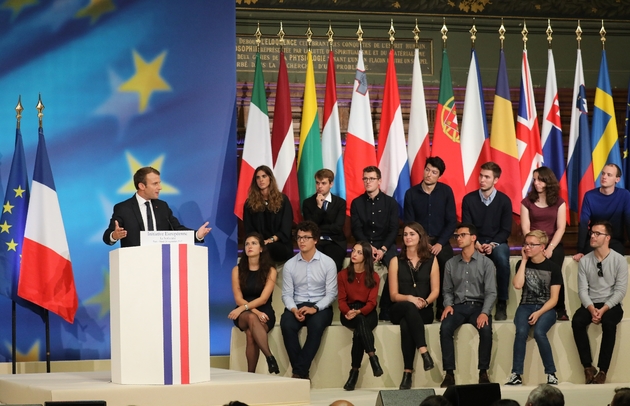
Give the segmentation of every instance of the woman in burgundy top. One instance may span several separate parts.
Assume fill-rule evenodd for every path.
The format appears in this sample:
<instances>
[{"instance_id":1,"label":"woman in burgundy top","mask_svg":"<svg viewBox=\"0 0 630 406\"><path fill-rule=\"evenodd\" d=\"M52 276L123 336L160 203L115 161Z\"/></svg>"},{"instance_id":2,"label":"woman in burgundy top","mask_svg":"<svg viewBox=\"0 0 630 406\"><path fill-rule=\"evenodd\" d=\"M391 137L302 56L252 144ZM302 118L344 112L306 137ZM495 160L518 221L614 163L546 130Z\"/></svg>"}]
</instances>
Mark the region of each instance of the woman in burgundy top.
<instances>
[{"instance_id":1,"label":"woman in burgundy top","mask_svg":"<svg viewBox=\"0 0 630 406\"><path fill-rule=\"evenodd\" d=\"M357 381L364 352L368 354L373 373L377 377L383 374L378 358L375 353L373 330L378 324L376 308L379 285L379 276L374 270L371 244L367 242L361 241L354 245L351 255L351 262L349 266L338 273L338 300L341 316L340 320L342 325L353 329L353 341L351 353L351 369L348 380L344 386L345 390L354 390Z\"/></svg>"},{"instance_id":2,"label":"woman in burgundy top","mask_svg":"<svg viewBox=\"0 0 630 406\"><path fill-rule=\"evenodd\" d=\"M562 268L565 256L562 240L566 227L566 202L559 194L560 189L558 180L550 168L543 166L534 170L533 174L531 190L521 203L521 228L524 236L533 230L540 230L545 231L549 239L549 243L543 255ZM564 294L564 285L562 285L557 304L555 308L558 320L569 320L566 312Z\"/></svg>"}]
</instances>

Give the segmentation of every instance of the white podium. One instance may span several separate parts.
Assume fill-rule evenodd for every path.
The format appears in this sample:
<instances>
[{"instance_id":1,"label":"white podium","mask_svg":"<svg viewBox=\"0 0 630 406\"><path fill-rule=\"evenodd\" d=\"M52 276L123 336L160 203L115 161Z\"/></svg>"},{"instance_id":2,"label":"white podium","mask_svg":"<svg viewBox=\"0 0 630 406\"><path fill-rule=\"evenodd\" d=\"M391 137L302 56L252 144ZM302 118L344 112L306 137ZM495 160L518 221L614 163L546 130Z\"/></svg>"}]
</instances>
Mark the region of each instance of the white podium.
<instances>
[{"instance_id":1,"label":"white podium","mask_svg":"<svg viewBox=\"0 0 630 406\"><path fill-rule=\"evenodd\" d=\"M110 252L110 292L111 362L112 382L119 384L144 384L175 385L210 381L208 269L207 248L184 244L164 244L135 247L120 248Z\"/></svg>"}]
</instances>

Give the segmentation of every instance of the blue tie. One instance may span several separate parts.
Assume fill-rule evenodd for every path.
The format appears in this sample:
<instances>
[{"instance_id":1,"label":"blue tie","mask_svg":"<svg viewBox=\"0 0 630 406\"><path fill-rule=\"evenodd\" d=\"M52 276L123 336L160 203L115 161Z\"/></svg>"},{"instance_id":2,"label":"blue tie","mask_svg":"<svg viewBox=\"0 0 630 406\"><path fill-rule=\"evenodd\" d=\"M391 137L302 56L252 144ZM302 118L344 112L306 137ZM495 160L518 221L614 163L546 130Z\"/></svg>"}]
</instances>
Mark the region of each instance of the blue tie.
<instances>
[{"instance_id":1,"label":"blue tie","mask_svg":"<svg viewBox=\"0 0 630 406\"><path fill-rule=\"evenodd\" d=\"M147 215L147 231L154 231L154 224L151 210L150 205L150 201L146 201L145 203Z\"/></svg>"},{"instance_id":2,"label":"blue tie","mask_svg":"<svg viewBox=\"0 0 630 406\"><path fill-rule=\"evenodd\" d=\"M325 200L323 203L323 210L326 211L327 211L328 203L329 202Z\"/></svg>"}]
</instances>

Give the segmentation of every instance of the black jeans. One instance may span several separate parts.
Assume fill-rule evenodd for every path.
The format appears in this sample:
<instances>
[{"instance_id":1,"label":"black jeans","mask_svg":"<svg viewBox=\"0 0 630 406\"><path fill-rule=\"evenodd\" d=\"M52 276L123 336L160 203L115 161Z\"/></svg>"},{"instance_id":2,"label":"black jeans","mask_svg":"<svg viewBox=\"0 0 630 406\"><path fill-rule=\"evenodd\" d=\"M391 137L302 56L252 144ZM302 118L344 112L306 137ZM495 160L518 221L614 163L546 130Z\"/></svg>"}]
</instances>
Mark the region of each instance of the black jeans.
<instances>
[{"instance_id":1,"label":"black jeans","mask_svg":"<svg viewBox=\"0 0 630 406\"><path fill-rule=\"evenodd\" d=\"M298 321L290 310L286 309L282 315L280 323L284 343L292 368L293 374L305 377L309 375L310 366L319 348L324 330L332 323L333 315L332 307L327 307L311 315L307 315L304 321ZM298 335L300 329L306 325L308 333L306 341L303 347L300 346ZM312 307L315 303L302 303L296 306L299 308L306 306Z\"/></svg>"},{"instance_id":2,"label":"black jeans","mask_svg":"<svg viewBox=\"0 0 630 406\"><path fill-rule=\"evenodd\" d=\"M426 346L425 330L424 325L433 323L433 307L428 307L420 310L412 302L395 302L390 309L390 315L392 323L400 325L401 343L404 365L404 369L409 370L414 370L414 365L415 355L418 348Z\"/></svg>"},{"instance_id":3,"label":"black jeans","mask_svg":"<svg viewBox=\"0 0 630 406\"><path fill-rule=\"evenodd\" d=\"M618 323L623 319L623 310L619 304L605 312L601 319L602 335L598 364L599 368L606 372L609 368L616 339L616 332ZM592 323L592 317L590 312L582 306L575 312L572 321L572 327L574 339L577 347L581 363L585 368L592 365L592 359L589 338L588 340L587 329L588 325ZM593 303L594 307L598 309L602 307L605 303Z\"/></svg>"},{"instance_id":4,"label":"black jeans","mask_svg":"<svg viewBox=\"0 0 630 406\"><path fill-rule=\"evenodd\" d=\"M378 318L376 309L374 309L367 315L360 314L356 315L353 319L349 320L343 315L340 316L340 321L342 325L353 330L353 334L351 354L351 364L352 368L360 368L363 357L363 353L375 352L373 330L378 324Z\"/></svg>"},{"instance_id":5,"label":"black jeans","mask_svg":"<svg viewBox=\"0 0 630 406\"><path fill-rule=\"evenodd\" d=\"M449 315L441 322L440 333L440 339L442 351L443 366L444 370L455 370L454 332L465 323L473 324L476 328L478 316L481 314L482 307L482 303L473 303L467 302L460 304L455 304L453 314ZM491 317L489 314L488 319L488 324L480 329L477 329L480 337L478 352L478 369L489 369L492 346L492 336Z\"/></svg>"}]
</instances>

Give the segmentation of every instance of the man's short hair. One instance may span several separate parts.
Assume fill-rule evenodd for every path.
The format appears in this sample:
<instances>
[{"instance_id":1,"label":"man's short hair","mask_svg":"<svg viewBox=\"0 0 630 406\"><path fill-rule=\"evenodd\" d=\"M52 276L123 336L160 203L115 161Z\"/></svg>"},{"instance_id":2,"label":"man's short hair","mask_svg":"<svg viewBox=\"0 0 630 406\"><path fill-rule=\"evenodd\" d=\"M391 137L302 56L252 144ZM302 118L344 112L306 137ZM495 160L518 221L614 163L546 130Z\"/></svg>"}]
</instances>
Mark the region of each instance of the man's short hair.
<instances>
[{"instance_id":1,"label":"man's short hair","mask_svg":"<svg viewBox=\"0 0 630 406\"><path fill-rule=\"evenodd\" d=\"M598 220L590 224L590 227L591 231L594 226L602 226L605 228L606 234L608 234L612 239L613 228L612 224L609 221L605 220Z\"/></svg>"},{"instance_id":2,"label":"man's short hair","mask_svg":"<svg viewBox=\"0 0 630 406\"><path fill-rule=\"evenodd\" d=\"M307 221L303 221L299 223L296 227L296 234L297 236L297 231L307 232L311 232L312 237L316 240L319 240L320 235L320 231L318 226L315 222L308 220Z\"/></svg>"},{"instance_id":3,"label":"man's short hair","mask_svg":"<svg viewBox=\"0 0 630 406\"><path fill-rule=\"evenodd\" d=\"M381 172L379 168L375 166L368 166L363 169L363 173L375 172L377 174L377 178L380 179L381 179Z\"/></svg>"},{"instance_id":4,"label":"man's short hair","mask_svg":"<svg viewBox=\"0 0 630 406\"><path fill-rule=\"evenodd\" d=\"M483 164L480 169L483 170L490 170L492 171L495 178L499 178L502 174L502 170L499 165L494 162L490 161Z\"/></svg>"},{"instance_id":5,"label":"man's short hair","mask_svg":"<svg viewBox=\"0 0 630 406\"><path fill-rule=\"evenodd\" d=\"M615 388L615 394L609 406L630 406L630 387Z\"/></svg>"},{"instance_id":6,"label":"man's short hair","mask_svg":"<svg viewBox=\"0 0 630 406\"><path fill-rule=\"evenodd\" d=\"M477 236L478 230L477 232L477 228L474 224L470 223L458 223L455 229L456 230L460 229L461 228L468 228L471 236Z\"/></svg>"},{"instance_id":7,"label":"man's short hair","mask_svg":"<svg viewBox=\"0 0 630 406\"><path fill-rule=\"evenodd\" d=\"M160 172L156 169L152 167L142 167L136 171L133 177L134 185L137 191L138 189L139 191L139 184L141 183L146 185L146 177L149 173L153 173L159 176Z\"/></svg>"},{"instance_id":8,"label":"man's short hair","mask_svg":"<svg viewBox=\"0 0 630 406\"><path fill-rule=\"evenodd\" d=\"M429 164L439 170L441 176L443 175L446 169L446 166L443 160L438 156L433 156L435 157L428 157L425 162L425 169Z\"/></svg>"},{"instance_id":9,"label":"man's short hair","mask_svg":"<svg viewBox=\"0 0 630 406\"><path fill-rule=\"evenodd\" d=\"M328 179L331 184L334 180L334 173L333 171L329 169L324 168L317 171L314 176L316 180L319 180Z\"/></svg>"},{"instance_id":10,"label":"man's short hair","mask_svg":"<svg viewBox=\"0 0 630 406\"><path fill-rule=\"evenodd\" d=\"M622 171L620 167L617 164L613 163L608 163L603 167L610 166L615 167L617 172L616 177L621 177L622 175Z\"/></svg>"},{"instance_id":11,"label":"man's short hair","mask_svg":"<svg viewBox=\"0 0 630 406\"><path fill-rule=\"evenodd\" d=\"M546 232L542 230L533 230L528 233L527 233L525 237L534 237L538 239L540 244L545 245L543 246L547 247L549 240L548 236Z\"/></svg>"},{"instance_id":12,"label":"man's short hair","mask_svg":"<svg viewBox=\"0 0 630 406\"><path fill-rule=\"evenodd\" d=\"M420 406L452 406L452 404L448 399L441 395L431 395L424 399L420 404Z\"/></svg>"},{"instance_id":13,"label":"man's short hair","mask_svg":"<svg viewBox=\"0 0 630 406\"><path fill-rule=\"evenodd\" d=\"M564 397L561 391L557 388L548 384L540 384L530 392L529 396L526 402L526 406L565 406Z\"/></svg>"}]
</instances>

